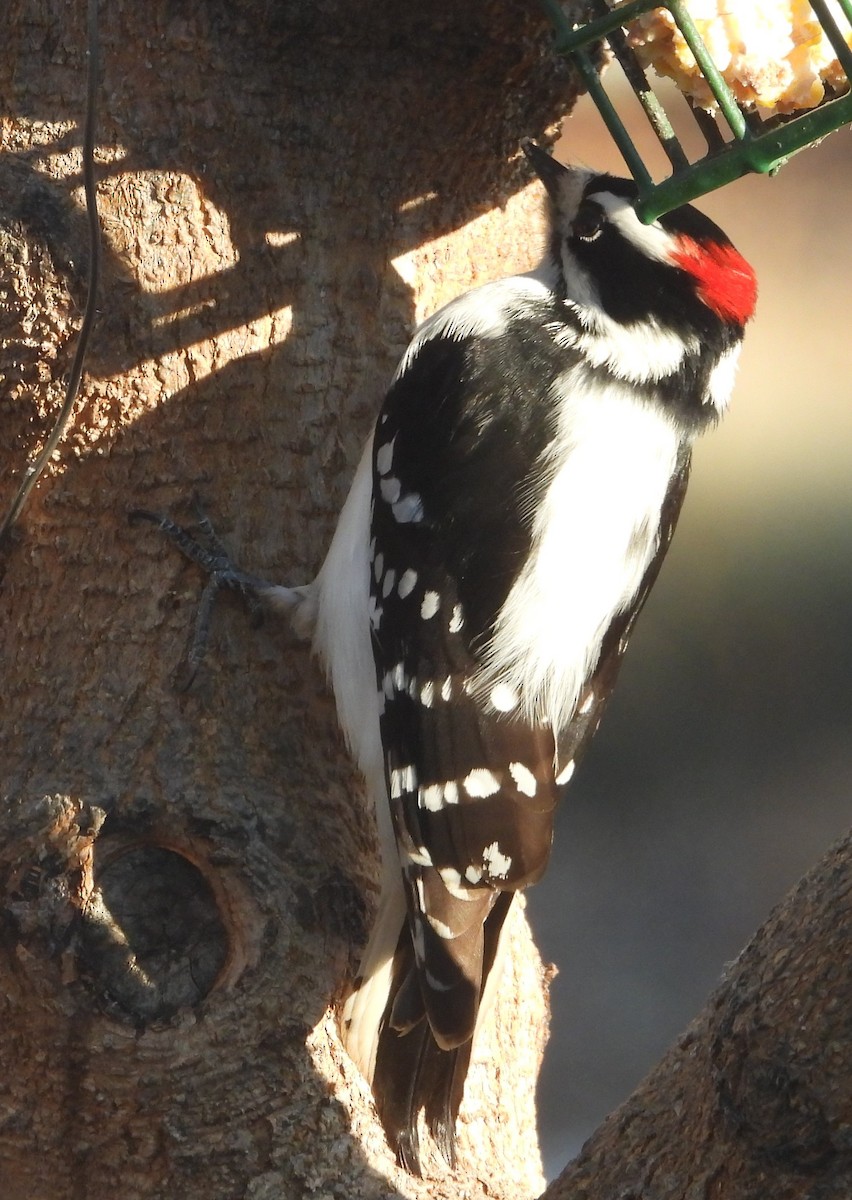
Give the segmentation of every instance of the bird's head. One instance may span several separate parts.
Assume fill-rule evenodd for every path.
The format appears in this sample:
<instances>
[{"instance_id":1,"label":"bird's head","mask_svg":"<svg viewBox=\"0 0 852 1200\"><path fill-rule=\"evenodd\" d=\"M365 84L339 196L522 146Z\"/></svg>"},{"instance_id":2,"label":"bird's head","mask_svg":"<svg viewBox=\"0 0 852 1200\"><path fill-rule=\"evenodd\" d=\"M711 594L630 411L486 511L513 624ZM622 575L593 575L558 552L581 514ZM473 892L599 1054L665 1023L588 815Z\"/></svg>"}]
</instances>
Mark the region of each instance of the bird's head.
<instances>
[{"instance_id":1,"label":"bird's head","mask_svg":"<svg viewBox=\"0 0 852 1200\"><path fill-rule=\"evenodd\" d=\"M616 339L624 351L618 373L636 383L664 377L682 355L681 346L700 348L706 359L721 360L732 358L755 308L757 288L754 272L721 229L692 205L684 205L646 226L636 214L637 187L633 181L561 164L535 144L527 140L522 147L548 194L550 211L550 255L562 296L575 309L592 337ZM719 385L708 399L717 412L725 405L728 392Z\"/></svg>"},{"instance_id":2,"label":"bird's head","mask_svg":"<svg viewBox=\"0 0 852 1200\"><path fill-rule=\"evenodd\" d=\"M583 304L599 305L611 318L624 322L652 315L666 322L685 316L699 324L708 319L744 326L754 312L757 290L754 272L723 231L692 205L683 205L646 226L636 214L637 187L633 181L561 164L529 140L523 149L548 193L551 202L553 248L561 266L568 298Z\"/></svg>"}]
</instances>

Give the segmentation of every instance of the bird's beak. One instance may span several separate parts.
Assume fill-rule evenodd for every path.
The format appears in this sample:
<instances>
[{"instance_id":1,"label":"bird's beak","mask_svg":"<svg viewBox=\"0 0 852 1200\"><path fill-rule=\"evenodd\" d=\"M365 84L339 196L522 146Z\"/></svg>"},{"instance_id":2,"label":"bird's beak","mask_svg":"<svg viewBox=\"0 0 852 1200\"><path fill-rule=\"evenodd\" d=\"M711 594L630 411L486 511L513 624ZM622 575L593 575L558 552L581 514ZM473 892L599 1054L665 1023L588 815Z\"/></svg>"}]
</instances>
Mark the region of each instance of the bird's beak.
<instances>
[{"instance_id":1,"label":"bird's beak","mask_svg":"<svg viewBox=\"0 0 852 1200\"><path fill-rule=\"evenodd\" d=\"M556 202L559 198L560 183L572 174L571 170L559 162L530 139L522 139L521 147L528 160L551 197Z\"/></svg>"}]
</instances>

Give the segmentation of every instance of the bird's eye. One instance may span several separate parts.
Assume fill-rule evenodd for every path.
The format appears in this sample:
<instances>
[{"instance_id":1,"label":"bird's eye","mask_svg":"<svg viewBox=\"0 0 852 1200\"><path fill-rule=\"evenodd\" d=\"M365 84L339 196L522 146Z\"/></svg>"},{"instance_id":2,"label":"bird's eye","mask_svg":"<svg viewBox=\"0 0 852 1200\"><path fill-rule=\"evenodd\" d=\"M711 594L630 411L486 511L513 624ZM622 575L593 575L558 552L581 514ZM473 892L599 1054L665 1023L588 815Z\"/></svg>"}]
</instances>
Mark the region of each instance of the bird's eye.
<instances>
[{"instance_id":1,"label":"bird's eye","mask_svg":"<svg viewBox=\"0 0 852 1200\"><path fill-rule=\"evenodd\" d=\"M591 242L597 239L603 231L606 215L601 206L593 202L585 202L581 206L572 224L572 236L584 242Z\"/></svg>"}]
</instances>

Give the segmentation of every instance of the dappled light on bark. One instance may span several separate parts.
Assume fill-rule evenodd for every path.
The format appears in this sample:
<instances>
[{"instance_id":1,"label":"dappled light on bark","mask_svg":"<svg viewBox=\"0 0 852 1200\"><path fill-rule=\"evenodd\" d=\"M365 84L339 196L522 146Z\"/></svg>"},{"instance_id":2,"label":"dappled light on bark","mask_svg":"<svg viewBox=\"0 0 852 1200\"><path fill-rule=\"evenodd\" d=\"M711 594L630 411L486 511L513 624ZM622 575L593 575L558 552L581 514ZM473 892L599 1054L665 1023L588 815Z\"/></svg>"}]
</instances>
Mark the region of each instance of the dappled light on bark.
<instances>
[{"instance_id":1,"label":"dappled light on bark","mask_svg":"<svg viewBox=\"0 0 852 1200\"><path fill-rule=\"evenodd\" d=\"M25 509L0 567L3 677L0 992L7 1035L0 1050L2 1194L51 1200L124 1196L260 1196L529 1195L542 1187L532 1103L546 1020L541 968L520 912L513 932L517 960L494 1031L483 1041L463 1116L464 1164L455 1179L436 1161L434 1181L414 1182L394 1165L364 1086L340 1048L333 1013L362 948L376 895L374 825L337 732L332 703L306 649L272 620L253 631L231 598L216 604L204 666L186 691L178 687L204 579L149 528L127 522L132 508L187 517L197 497L238 560L260 575L294 584L310 580L321 560L366 433L415 321L463 288L532 263L539 253L538 195L524 188L518 140L552 127L572 97L564 68L550 56L544 19L526 3L313 6L214 2L101 7L102 87L96 157L105 256L99 315L70 429ZM86 6L12 0L0 84L9 101L0 128L0 259L9 284L0 334L11 385L3 412L2 507L51 426L85 296L87 243L79 180Z\"/></svg>"}]
</instances>

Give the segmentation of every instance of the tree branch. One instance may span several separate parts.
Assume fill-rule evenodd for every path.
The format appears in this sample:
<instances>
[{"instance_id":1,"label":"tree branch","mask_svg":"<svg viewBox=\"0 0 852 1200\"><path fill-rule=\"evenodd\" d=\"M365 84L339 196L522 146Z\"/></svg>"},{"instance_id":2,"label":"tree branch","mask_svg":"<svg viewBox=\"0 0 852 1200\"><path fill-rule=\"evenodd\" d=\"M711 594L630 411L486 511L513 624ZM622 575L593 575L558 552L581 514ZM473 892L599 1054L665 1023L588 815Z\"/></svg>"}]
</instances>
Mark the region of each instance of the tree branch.
<instances>
[{"instance_id":1,"label":"tree branch","mask_svg":"<svg viewBox=\"0 0 852 1200\"><path fill-rule=\"evenodd\" d=\"M748 944L702 1012L628 1101L609 1117L544 1196L549 1200L717 1200L827 1200L852 1193L852 834L832 849L786 898Z\"/></svg>"}]
</instances>

